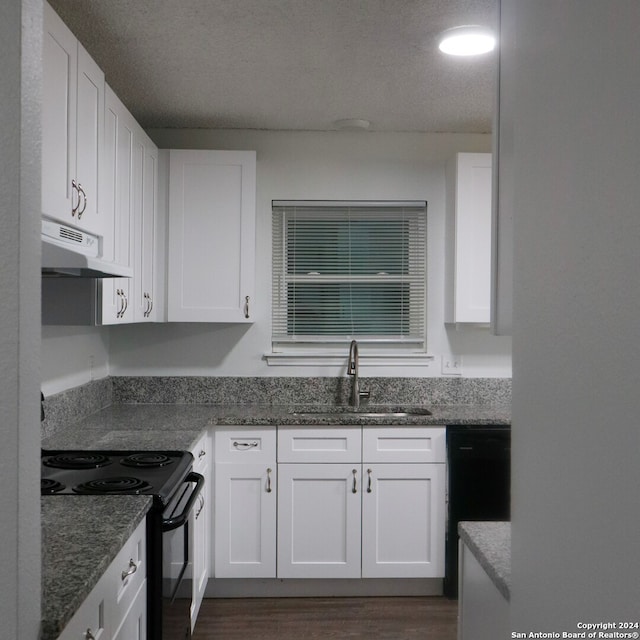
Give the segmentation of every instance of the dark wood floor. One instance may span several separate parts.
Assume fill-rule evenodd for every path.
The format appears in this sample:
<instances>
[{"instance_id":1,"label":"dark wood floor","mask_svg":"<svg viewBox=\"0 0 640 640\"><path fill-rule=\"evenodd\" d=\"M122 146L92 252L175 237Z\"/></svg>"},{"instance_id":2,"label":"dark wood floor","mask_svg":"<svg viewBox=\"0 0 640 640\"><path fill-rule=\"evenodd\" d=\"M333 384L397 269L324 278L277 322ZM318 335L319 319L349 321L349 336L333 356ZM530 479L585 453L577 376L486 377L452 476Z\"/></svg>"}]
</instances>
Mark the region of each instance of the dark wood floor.
<instances>
[{"instance_id":1,"label":"dark wood floor","mask_svg":"<svg viewBox=\"0 0 640 640\"><path fill-rule=\"evenodd\" d=\"M411 640L457 640L457 601L439 597L377 597L373 598L274 598L228 599L205 599L202 604L192 640L315 640L324 639Z\"/></svg>"}]
</instances>

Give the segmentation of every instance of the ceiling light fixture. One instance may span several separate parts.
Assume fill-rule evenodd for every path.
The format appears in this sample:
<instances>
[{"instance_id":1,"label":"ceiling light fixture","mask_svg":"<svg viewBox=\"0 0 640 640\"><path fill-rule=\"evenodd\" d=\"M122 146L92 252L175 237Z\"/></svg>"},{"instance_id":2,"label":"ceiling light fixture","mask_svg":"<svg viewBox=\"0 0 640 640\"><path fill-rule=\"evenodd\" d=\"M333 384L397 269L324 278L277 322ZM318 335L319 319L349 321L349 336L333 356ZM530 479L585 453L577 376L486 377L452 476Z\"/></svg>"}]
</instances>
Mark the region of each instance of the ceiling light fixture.
<instances>
[{"instance_id":1,"label":"ceiling light fixture","mask_svg":"<svg viewBox=\"0 0 640 640\"><path fill-rule=\"evenodd\" d=\"M469 56L478 55L492 51L495 47L496 41L494 35L488 28L477 25L468 25L451 28L445 31L440 35L439 48L442 52L450 55L463 56Z\"/></svg>"},{"instance_id":2,"label":"ceiling light fixture","mask_svg":"<svg viewBox=\"0 0 640 640\"><path fill-rule=\"evenodd\" d=\"M363 119L342 119L334 121L334 126L339 130L368 130L370 126L370 121Z\"/></svg>"}]
</instances>

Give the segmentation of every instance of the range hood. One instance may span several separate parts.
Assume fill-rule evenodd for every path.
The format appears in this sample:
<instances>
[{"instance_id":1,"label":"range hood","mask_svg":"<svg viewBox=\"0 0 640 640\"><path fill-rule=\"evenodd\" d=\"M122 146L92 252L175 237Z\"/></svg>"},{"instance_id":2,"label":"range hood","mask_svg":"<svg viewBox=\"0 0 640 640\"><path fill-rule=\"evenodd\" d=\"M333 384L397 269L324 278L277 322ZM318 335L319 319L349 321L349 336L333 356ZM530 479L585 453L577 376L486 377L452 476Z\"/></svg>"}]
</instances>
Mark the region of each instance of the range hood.
<instances>
[{"instance_id":1,"label":"range hood","mask_svg":"<svg viewBox=\"0 0 640 640\"><path fill-rule=\"evenodd\" d=\"M49 220L43 219L42 224L42 277L72 277L99 278L132 277L134 272L131 268L106 262L100 258L100 237Z\"/></svg>"}]
</instances>

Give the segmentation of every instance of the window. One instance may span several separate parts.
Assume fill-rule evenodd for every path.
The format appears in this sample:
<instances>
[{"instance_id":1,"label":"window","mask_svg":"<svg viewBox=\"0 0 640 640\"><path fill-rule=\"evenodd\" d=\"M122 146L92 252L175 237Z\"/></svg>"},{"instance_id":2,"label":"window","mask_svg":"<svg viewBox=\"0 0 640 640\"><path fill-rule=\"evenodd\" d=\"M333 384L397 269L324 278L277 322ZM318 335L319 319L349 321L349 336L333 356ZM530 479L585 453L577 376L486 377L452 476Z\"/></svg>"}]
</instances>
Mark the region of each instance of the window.
<instances>
[{"instance_id":1,"label":"window","mask_svg":"<svg viewBox=\"0 0 640 640\"><path fill-rule=\"evenodd\" d=\"M424 350L426 339L425 313L426 309L426 202L387 202L273 201L273 351L297 344L312 346L341 345L353 339L386 348L390 345L408 350Z\"/></svg>"}]
</instances>

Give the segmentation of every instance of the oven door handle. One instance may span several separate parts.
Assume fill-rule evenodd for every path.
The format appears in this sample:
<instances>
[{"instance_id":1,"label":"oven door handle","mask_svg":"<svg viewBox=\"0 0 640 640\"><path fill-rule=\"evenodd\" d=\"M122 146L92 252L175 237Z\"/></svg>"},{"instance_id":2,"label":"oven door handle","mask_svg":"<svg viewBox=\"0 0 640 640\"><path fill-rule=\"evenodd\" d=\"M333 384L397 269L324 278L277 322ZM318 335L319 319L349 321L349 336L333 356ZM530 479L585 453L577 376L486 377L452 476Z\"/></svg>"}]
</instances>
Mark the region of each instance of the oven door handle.
<instances>
[{"instance_id":1,"label":"oven door handle","mask_svg":"<svg viewBox=\"0 0 640 640\"><path fill-rule=\"evenodd\" d=\"M185 482L195 482L196 484L181 514L168 518L162 520L162 528L163 532L174 530L184 525L187 521L190 513L194 504L204 485L205 479L201 474L192 471L185 477Z\"/></svg>"}]
</instances>

